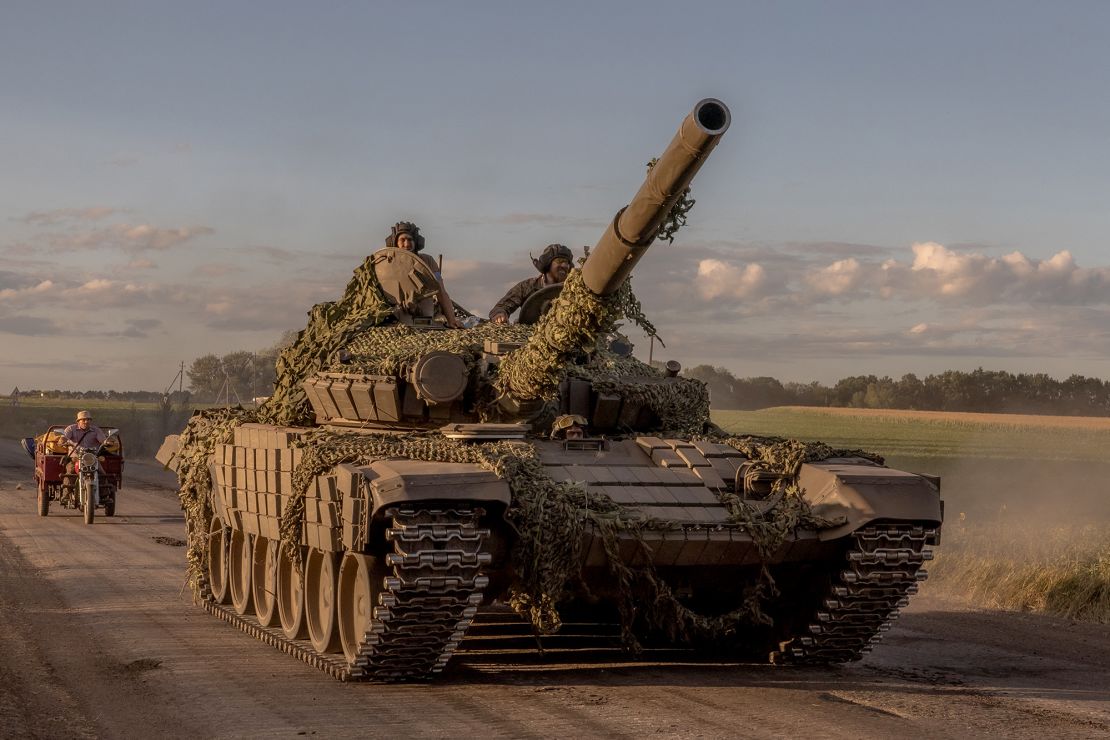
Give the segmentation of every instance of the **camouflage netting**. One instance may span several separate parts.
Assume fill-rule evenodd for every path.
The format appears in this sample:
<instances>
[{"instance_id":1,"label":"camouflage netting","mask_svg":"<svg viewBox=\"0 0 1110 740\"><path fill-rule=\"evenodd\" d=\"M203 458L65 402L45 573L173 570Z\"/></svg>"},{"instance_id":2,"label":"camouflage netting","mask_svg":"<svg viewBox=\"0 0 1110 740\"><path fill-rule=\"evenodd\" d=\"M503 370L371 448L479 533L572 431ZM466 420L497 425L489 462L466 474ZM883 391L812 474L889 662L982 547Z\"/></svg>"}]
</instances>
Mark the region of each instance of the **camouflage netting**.
<instances>
[{"instance_id":1,"label":"camouflage netting","mask_svg":"<svg viewBox=\"0 0 1110 740\"><path fill-rule=\"evenodd\" d=\"M294 492L280 522L284 546L301 542L305 497L313 479L342 463L366 465L378 459L396 457L435 462L472 463L490 471L508 483L513 497L505 516L518 535L511 554L513 576L508 602L542 633L556 632L561 623L558 608L571 596L584 594L581 572L583 536L591 530L601 537L615 585L609 590L621 614L624 637L629 647L638 647L637 633L665 634L674 639L706 639L735 632L741 625L769 622L760 605L775 587L765 570L763 580L753 583L740 605L726 614L703 616L684 605L651 565L628 565L620 554L620 540L631 538L647 553L644 531L679 528L674 522L628 517L623 508L604 495L575 483L553 481L544 469L532 444L517 442L470 443L446 439L435 433L411 433L405 436L342 433L321 429L302 437L303 457L293 481ZM808 509L796 489L757 519L746 504L733 496L725 502L761 544L759 549L769 556L795 528L823 525ZM770 452L767 459L777 459L778 452ZM751 438L744 438L743 444L756 444Z\"/></svg>"},{"instance_id":2,"label":"camouflage netting","mask_svg":"<svg viewBox=\"0 0 1110 740\"><path fill-rule=\"evenodd\" d=\"M590 381L595 392L618 395L628 402L647 406L659 421L659 427L672 436L679 436L705 433L709 419L709 396L706 384L698 380L684 377L665 378L663 373L633 357L620 357L608 351L599 351L585 363L568 366L567 372L569 376Z\"/></svg>"},{"instance_id":3,"label":"camouflage netting","mask_svg":"<svg viewBox=\"0 0 1110 740\"><path fill-rule=\"evenodd\" d=\"M211 499L212 483L209 466L216 446L231 441L233 428L241 424L258 420L254 412L237 409L210 409L196 412L190 419L180 437L177 458L177 470L179 485L179 497L185 517L187 533L187 584L191 586L195 595L200 596L202 579L206 572L208 525L214 513Z\"/></svg>"},{"instance_id":4,"label":"camouflage netting","mask_svg":"<svg viewBox=\"0 0 1110 740\"><path fill-rule=\"evenodd\" d=\"M514 324L483 323L472 329L457 331L428 331L397 324L366 329L352 336L344 347L347 355L343 362L334 361L325 369L336 372L394 375L426 353L433 351L447 351L462 357L469 368L473 368L481 358L486 339L502 342L523 342L530 338L532 327Z\"/></svg>"},{"instance_id":5,"label":"camouflage netting","mask_svg":"<svg viewBox=\"0 0 1110 740\"><path fill-rule=\"evenodd\" d=\"M536 325L529 343L504 359L501 363L496 385L498 391L524 401L552 399L572 357L583 352L591 352L597 347L599 339L612 329L620 314L617 296L600 297L586 287L579 270L573 269L568 276L559 297Z\"/></svg>"},{"instance_id":6,"label":"camouflage netting","mask_svg":"<svg viewBox=\"0 0 1110 740\"><path fill-rule=\"evenodd\" d=\"M311 425L314 421L314 415L301 384L305 379L329 365L355 334L370 327L377 326L394 317L394 311L384 297L372 267L372 257L367 257L363 264L356 270L339 301L316 304L309 313L309 324L298 335L294 343L282 351L277 361L275 389L270 398L259 410L259 416L264 421L280 425Z\"/></svg>"}]
</instances>

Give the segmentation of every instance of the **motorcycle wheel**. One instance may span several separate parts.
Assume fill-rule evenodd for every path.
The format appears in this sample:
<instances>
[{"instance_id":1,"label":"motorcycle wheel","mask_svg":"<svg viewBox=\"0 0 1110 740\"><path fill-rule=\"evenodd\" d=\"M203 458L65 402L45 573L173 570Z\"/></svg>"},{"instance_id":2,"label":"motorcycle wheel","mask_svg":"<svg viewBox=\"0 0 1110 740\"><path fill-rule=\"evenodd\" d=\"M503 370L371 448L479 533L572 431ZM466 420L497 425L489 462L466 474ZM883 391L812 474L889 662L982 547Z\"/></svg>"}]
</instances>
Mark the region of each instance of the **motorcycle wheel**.
<instances>
[{"instance_id":1,"label":"motorcycle wheel","mask_svg":"<svg viewBox=\"0 0 1110 740\"><path fill-rule=\"evenodd\" d=\"M38 516L43 517L48 516L50 499L49 494L44 480L40 480L38 487L38 497L37 501L38 505Z\"/></svg>"},{"instance_id":2,"label":"motorcycle wheel","mask_svg":"<svg viewBox=\"0 0 1110 740\"><path fill-rule=\"evenodd\" d=\"M92 524L94 520L96 507L95 498L96 500L95 492L87 489L84 492L83 498L84 520L87 525Z\"/></svg>"},{"instance_id":3,"label":"motorcycle wheel","mask_svg":"<svg viewBox=\"0 0 1110 740\"><path fill-rule=\"evenodd\" d=\"M109 517L113 517L115 514L115 501L111 500L104 504L104 512L105 516Z\"/></svg>"}]
</instances>

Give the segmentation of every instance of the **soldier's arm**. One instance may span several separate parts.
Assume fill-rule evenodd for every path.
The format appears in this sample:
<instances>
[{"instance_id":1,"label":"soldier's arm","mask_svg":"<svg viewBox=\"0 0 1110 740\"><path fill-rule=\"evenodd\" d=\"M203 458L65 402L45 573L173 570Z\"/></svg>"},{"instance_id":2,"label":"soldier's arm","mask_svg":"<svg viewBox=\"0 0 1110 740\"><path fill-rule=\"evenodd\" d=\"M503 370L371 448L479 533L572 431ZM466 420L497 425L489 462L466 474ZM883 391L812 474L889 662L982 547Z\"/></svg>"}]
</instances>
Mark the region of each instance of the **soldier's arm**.
<instances>
[{"instance_id":1,"label":"soldier's arm","mask_svg":"<svg viewBox=\"0 0 1110 740\"><path fill-rule=\"evenodd\" d=\"M506 321L509 316L521 306L530 292L530 287L531 279L526 279L513 286L491 310L489 316L491 320L496 320L497 315L504 314Z\"/></svg>"}]
</instances>

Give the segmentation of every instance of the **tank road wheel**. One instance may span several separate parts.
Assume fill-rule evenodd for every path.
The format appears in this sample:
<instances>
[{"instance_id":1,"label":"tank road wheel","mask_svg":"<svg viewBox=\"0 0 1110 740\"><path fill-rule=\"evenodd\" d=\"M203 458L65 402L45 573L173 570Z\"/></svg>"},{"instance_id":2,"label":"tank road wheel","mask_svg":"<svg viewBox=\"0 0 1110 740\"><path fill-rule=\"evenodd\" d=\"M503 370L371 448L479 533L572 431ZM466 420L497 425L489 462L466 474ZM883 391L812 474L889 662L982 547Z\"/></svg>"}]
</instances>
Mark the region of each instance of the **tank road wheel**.
<instances>
[{"instance_id":1,"label":"tank road wheel","mask_svg":"<svg viewBox=\"0 0 1110 740\"><path fill-rule=\"evenodd\" d=\"M378 558L347 552L343 558L339 575L338 598L338 622L343 651L349 663L353 663L365 641L385 575Z\"/></svg>"},{"instance_id":2,"label":"tank road wheel","mask_svg":"<svg viewBox=\"0 0 1110 740\"><path fill-rule=\"evenodd\" d=\"M240 615L249 613L252 609L252 599L251 580L252 562L251 543L250 536L240 530L232 530L228 561L229 582L232 608Z\"/></svg>"},{"instance_id":3,"label":"tank road wheel","mask_svg":"<svg viewBox=\"0 0 1110 740\"><path fill-rule=\"evenodd\" d=\"M37 499L38 509L38 516L43 517L48 516L49 512L50 495L44 479L38 479L38 495Z\"/></svg>"},{"instance_id":4,"label":"tank road wheel","mask_svg":"<svg viewBox=\"0 0 1110 740\"><path fill-rule=\"evenodd\" d=\"M252 585L252 593L256 616L261 626L271 627L277 624L279 616L276 601L276 571L277 543L269 538L257 536L254 543L251 581Z\"/></svg>"},{"instance_id":5,"label":"tank road wheel","mask_svg":"<svg viewBox=\"0 0 1110 740\"><path fill-rule=\"evenodd\" d=\"M339 631L337 627L336 608L336 596L338 573L336 554L312 548L309 552L306 565L304 580L305 616L310 640L315 650L320 653L335 652L339 646Z\"/></svg>"},{"instance_id":6,"label":"tank road wheel","mask_svg":"<svg viewBox=\"0 0 1110 740\"><path fill-rule=\"evenodd\" d=\"M283 547L277 559L276 569L277 603L281 626L286 636L291 639L302 639L306 636L304 590L304 576L296 568L288 551Z\"/></svg>"},{"instance_id":7,"label":"tank road wheel","mask_svg":"<svg viewBox=\"0 0 1110 740\"><path fill-rule=\"evenodd\" d=\"M228 554L229 530L224 525L219 516L213 516L210 523L207 543L208 566L207 572L209 588L215 603L220 604L226 604L229 599L228 568Z\"/></svg>"}]
</instances>

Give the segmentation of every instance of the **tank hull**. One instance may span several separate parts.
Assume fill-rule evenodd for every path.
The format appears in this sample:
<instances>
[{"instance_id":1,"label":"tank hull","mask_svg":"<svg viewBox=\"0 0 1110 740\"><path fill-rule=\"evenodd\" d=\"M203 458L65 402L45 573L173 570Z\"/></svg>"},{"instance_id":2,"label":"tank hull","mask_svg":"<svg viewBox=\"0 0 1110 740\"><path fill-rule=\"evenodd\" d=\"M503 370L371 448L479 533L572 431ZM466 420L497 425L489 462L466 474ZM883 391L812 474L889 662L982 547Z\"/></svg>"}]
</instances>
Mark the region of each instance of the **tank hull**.
<instances>
[{"instance_id":1,"label":"tank hull","mask_svg":"<svg viewBox=\"0 0 1110 740\"><path fill-rule=\"evenodd\" d=\"M687 604L709 615L727 613L741 604L768 569L781 595L764 603L773 625L752 624L725 644L676 639L646 625L633 625L643 646L723 651L777 661L832 663L859 659L882 634L923 577L941 522L939 492L933 479L883 468L864 458L834 458L804 465L798 475L806 501L827 523L822 529L796 527L770 544L724 502L743 488L746 457L723 442L639 436L621 440L532 441L546 477L618 506L617 518L626 525L609 533L588 522L579 532L577 565L591 601L564 607L613 634L620 595L614 591L613 566L650 570ZM479 612L507 599L517 537L504 518L513 496L508 483L477 464L389 458L335 464L312 476L304 497L293 496L293 482L302 476L308 429L244 423L210 457L212 531L223 531L224 557L212 558L203 582L272 577L242 560L289 539L282 522L302 520L297 553L306 570L298 597L284 592L289 584L244 582L239 590L274 594L278 603L299 597L308 613L325 601L335 605L318 627L347 632L329 642L291 631L260 603L224 602L208 587L201 591L206 609L252 635L342 680L415 680L438 674L459 650L472 655L492 638L480 625L477 638L466 636ZM746 501L754 513L771 509L774 497ZM337 431L357 440L358 432Z\"/></svg>"}]
</instances>

